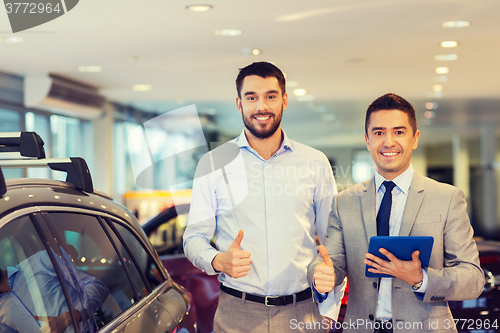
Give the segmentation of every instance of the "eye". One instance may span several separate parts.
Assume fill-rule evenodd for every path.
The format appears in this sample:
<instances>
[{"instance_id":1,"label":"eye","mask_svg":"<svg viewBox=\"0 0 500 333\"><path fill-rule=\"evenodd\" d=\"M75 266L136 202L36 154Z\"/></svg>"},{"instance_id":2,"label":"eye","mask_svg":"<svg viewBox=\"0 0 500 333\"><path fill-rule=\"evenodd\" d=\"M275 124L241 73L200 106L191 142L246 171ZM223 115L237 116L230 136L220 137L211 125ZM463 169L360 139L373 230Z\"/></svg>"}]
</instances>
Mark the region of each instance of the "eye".
<instances>
[{"instance_id":1,"label":"eye","mask_svg":"<svg viewBox=\"0 0 500 333\"><path fill-rule=\"evenodd\" d=\"M254 101L255 99L256 98L252 96L248 96L247 99L247 101Z\"/></svg>"},{"instance_id":2,"label":"eye","mask_svg":"<svg viewBox=\"0 0 500 333\"><path fill-rule=\"evenodd\" d=\"M399 130L395 132L397 133L395 134L402 135L405 133L405 132L401 130Z\"/></svg>"},{"instance_id":3,"label":"eye","mask_svg":"<svg viewBox=\"0 0 500 333\"><path fill-rule=\"evenodd\" d=\"M379 136L384 134L383 133L382 131L375 131L374 134L375 135Z\"/></svg>"},{"instance_id":4,"label":"eye","mask_svg":"<svg viewBox=\"0 0 500 333\"><path fill-rule=\"evenodd\" d=\"M272 95L268 96L268 99L274 99L277 97L275 95Z\"/></svg>"}]
</instances>

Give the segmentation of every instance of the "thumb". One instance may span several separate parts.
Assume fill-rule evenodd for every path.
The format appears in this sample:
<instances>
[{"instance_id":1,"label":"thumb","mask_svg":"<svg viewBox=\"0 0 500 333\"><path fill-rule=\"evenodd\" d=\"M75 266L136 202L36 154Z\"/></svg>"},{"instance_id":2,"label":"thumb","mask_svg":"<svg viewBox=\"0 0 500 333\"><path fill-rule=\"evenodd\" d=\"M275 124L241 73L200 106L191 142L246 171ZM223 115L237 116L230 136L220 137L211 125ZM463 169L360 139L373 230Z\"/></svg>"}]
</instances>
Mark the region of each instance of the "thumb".
<instances>
[{"instance_id":1,"label":"thumb","mask_svg":"<svg viewBox=\"0 0 500 333\"><path fill-rule=\"evenodd\" d=\"M231 243L231 248L238 249L236 250L240 250L241 243L244 235L242 230L239 230L238 234L232 244Z\"/></svg>"},{"instance_id":2,"label":"thumb","mask_svg":"<svg viewBox=\"0 0 500 333\"><path fill-rule=\"evenodd\" d=\"M35 320L40 321L48 321L46 316L39 316L35 315L34 318Z\"/></svg>"},{"instance_id":3,"label":"thumb","mask_svg":"<svg viewBox=\"0 0 500 333\"><path fill-rule=\"evenodd\" d=\"M325 246L321 245L318 248L319 251L322 257L324 263L329 267L333 268L333 263L331 259L328 254L328 252Z\"/></svg>"},{"instance_id":4,"label":"thumb","mask_svg":"<svg viewBox=\"0 0 500 333\"><path fill-rule=\"evenodd\" d=\"M419 260L419 256L420 252L417 250L418 251L414 251L412 254L412 261L414 261Z\"/></svg>"}]
</instances>

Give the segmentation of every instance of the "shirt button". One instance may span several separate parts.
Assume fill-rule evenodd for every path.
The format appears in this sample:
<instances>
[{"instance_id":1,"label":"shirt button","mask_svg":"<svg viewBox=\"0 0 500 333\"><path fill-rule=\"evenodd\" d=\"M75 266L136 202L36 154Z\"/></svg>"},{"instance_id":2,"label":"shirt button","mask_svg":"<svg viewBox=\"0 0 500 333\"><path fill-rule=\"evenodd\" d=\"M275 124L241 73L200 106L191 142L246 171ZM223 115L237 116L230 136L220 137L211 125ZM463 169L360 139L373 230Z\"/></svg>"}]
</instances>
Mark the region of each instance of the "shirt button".
<instances>
[{"instance_id":1,"label":"shirt button","mask_svg":"<svg viewBox=\"0 0 500 333\"><path fill-rule=\"evenodd\" d=\"M374 320L374 316L371 314L370 313L369 318L370 320Z\"/></svg>"},{"instance_id":2,"label":"shirt button","mask_svg":"<svg viewBox=\"0 0 500 333\"><path fill-rule=\"evenodd\" d=\"M373 282L373 286L376 290L377 288L377 283L375 282Z\"/></svg>"}]
</instances>

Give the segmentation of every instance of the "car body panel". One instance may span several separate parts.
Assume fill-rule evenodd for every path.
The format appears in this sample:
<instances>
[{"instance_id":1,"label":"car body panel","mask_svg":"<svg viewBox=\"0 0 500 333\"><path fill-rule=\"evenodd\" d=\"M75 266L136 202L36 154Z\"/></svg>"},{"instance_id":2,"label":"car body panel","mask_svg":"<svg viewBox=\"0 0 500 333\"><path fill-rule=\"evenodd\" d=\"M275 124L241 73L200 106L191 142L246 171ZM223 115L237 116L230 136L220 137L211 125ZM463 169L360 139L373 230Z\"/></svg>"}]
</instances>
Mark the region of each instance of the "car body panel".
<instances>
[{"instance_id":1,"label":"car body panel","mask_svg":"<svg viewBox=\"0 0 500 333\"><path fill-rule=\"evenodd\" d=\"M191 296L187 290L177 284L172 280L162 264L156 252L148 240L143 230L139 225L132 213L122 206L110 200L106 196L93 193L88 193L78 189L70 183L40 179L17 179L6 181L7 191L0 199L0 228L15 218L30 214L61 212L81 213L119 221L137 238L148 254L152 258L161 272L164 283L114 318L104 326L100 328L98 332L162 332L173 332L180 329L184 332L197 333L196 311Z\"/></svg>"}]
</instances>

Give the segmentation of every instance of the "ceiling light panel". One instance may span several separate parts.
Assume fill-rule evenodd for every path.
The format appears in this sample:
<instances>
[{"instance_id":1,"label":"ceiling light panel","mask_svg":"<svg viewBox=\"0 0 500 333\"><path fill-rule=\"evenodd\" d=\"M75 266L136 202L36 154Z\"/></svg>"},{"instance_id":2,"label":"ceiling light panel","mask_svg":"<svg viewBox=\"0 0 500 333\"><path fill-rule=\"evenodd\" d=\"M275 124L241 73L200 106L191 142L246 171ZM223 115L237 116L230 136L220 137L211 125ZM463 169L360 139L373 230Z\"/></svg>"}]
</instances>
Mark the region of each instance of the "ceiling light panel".
<instances>
[{"instance_id":1,"label":"ceiling light panel","mask_svg":"<svg viewBox=\"0 0 500 333\"><path fill-rule=\"evenodd\" d=\"M215 31L215 35L226 36L237 36L242 34L242 30L236 29L220 29L222 30L217 30Z\"/></svg>"},{"instance_id":2,"label":"ceiling light panel","mask_svg":"<svg viewBox=\"0 0 500 333\"><path fill-rule=\"evenodd\" d=\"M78 70L80 71L78 72L100 72L102 71L102 67L100 66L79 66Z\"/></svg>"},{"instance_id":3,"label":"ceiling light panel","mask_svg":"<svg viewBox=\"0 0 500 333\"><path fill-rule=\"evenodd\" d=\"M133 85L132 88L135 91L148 91L152 90L152 85L144 84L140 84L136 85Z\"/></svg>"},{"instance_id":4,"label":"ceiling light panel","mask_svg":"<svg viewBox=\"0 0 500 333\"><path fill-rule=\"evenodd\" d=\"M454 61L458 59L458 55L456 54L445 54L441 55L435 55L434 58L435 61Z\"/></svg>"},{"instance_id":5,"label":"ceiling light panel","mask_svg":"<svg viewBox=\"0 0 500 333\"><path fill-rule=\"evenodd\" d=\"M456 47L458 46L458 42L456 41L444 41L440 43L441 47L446 48L451 48Z\"/></svg>"},{"instance_id":6,"label":"ceiling light panel","mask_svg":"<svg viewBox=\"0 0 500 333\"><path fill-rule=\"evenodd\" d=\"M439 74L445 74L449 73L449 68L447 67L437 67L435 70L436 73Z\"/></svg>"},{"instance_id":7,"label":"ceiling light panel","mask_svg":"<svg viewBox=\"0 0 500 333\"><path fill-rule=\"evenodd\" d=\"M297 96L303 96L307 95L307 91L304 89L294 89L293 92L294 95Z\"/></svg>"},{"instance_id":8,"label":"ceiling light panel","mask_svg":"<svg viewBox=\"0 0 500 333\"><path fill-rule=\"evenodd\" d=\"M468 21L447 21L440 24L445 28L462 28L470 26L470 22Z\"/></svg>"},{"instance_id":9,"label":"ceiling light panel","mask_svg":"<svg viewBox=\"0 0 500 333\"><path fill-rule=\"evenodd\" d=\"M210 5L189 5L185 8L191 11L200 12L208 11L212 9L214 7Z\"/></svg>"},{"instance_id":10,"label":"ceiling light panel","mask_svg":"<svg viewBox=\"0 0 500 333\"><path fill-rule=\"evenodd\" d=\"M23 37L6 37L4 38L0 38L0 42L9 43L22 43L24 41Z\"/></svg>"}]
</instances>

